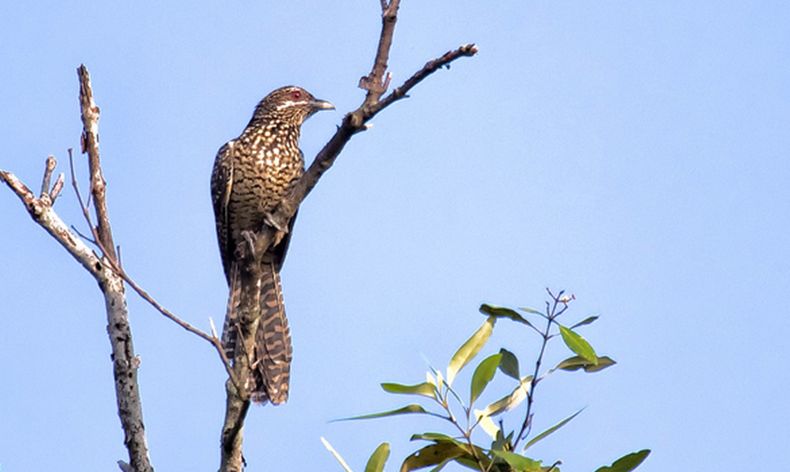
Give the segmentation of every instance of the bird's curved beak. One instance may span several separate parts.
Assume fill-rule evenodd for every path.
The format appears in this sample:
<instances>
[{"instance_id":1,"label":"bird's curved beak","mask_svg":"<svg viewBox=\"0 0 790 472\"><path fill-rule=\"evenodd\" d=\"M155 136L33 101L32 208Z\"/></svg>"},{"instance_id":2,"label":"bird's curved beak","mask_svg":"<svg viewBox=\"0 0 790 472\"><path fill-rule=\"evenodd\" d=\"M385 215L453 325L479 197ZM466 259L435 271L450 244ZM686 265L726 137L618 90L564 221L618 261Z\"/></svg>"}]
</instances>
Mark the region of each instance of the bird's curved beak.
<instances>
[{"instance_id":1,"label":"bird's curved beak","mask_svg":"<svg viewBox=\"0 0 790 472\"><path fill-rule=\"evenodd\" d=\"M323 100L318 99L314 99L310 104L314 111L327 110L334 110L335 106L331 102Z\"/></svg>"}]
</instances>

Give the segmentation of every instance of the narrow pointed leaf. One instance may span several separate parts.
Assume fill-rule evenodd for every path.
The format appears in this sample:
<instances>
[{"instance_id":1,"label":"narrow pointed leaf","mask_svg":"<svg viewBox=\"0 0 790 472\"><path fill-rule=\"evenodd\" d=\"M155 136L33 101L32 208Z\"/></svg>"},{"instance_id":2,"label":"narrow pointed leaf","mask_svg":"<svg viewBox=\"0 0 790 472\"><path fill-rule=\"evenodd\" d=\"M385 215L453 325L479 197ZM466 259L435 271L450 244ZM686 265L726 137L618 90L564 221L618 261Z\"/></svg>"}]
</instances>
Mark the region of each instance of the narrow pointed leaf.
<instances>
[{"instance_id":1,"label":"narrow pointed leaf","mask_svg":"<svg viewBox=\"0 0 790 472\"><path fill-rule=\"evenodd\" d=\"M492 403L479 413L482 415L487 416L495 416L504 412L511 410L519 405L527 396L532 378L532 376L528 376L521 379L520 385L515 388L511 394L500 399Z\"/></svg>"},{"instance_id":2,"label":"narrow pointed leaf","mask_svg":"<svg viewBox=\"0 0 790 472\"><path fill-rule=\"evenodd\" d=\"M462 456L466 454L465 450L451 443L440 443L427 446L420 449L407 457L402 464L400 471L406 472L440 464L446 461Z\"/></svg>"},{"instance_id":3,"label":"narrow pointed leaf","mask_svg":"<svg viewBox=\"0 0 790 472\"><path fill-rule=\"evenodd\" d=\"M584 410L582 408L572 415L568 417L534 437L524 446L524 450L528 449L528 448L556 431L562 427L573 419Z\"/></svg>"},{"instance_id":4,"label":"narrow pointed leaf","mask_svg":"<svg viewBox=\"0 0 790 472\"><path fill-rule=\"evenodd\" d=\"M482 410L474 410L475 418L477 419L477 423L494 441L502 434L500 429L489 416L485 415Z\"/></svg>"},{"instance_id":5,"label":"narrow pointed leaf","mask_svg":"<svg viewBox=\"0 0 790 472\"><path fill-rule=\"evenodd\" d=\"M383 390L389 393L422 395L431 398L435 398L435 388L431 383L426 382L414 385L405 385L394 383L382 383L381 386Z\"/></svg>"},{"instance_id":6,"label":"narrow pointed leaf","mask_svg":"<svg viewBox=\"0 0 790 472\"><path fill-rule=\"evenodd\" d=\"M487 304L482 304L480 307L480 311L485 314L499 318L506 318L526 325L533 326L530 322L514 310L504 307L495 306Z\"/></svg>"},{"instance_id":7,"label":"narrow pointed leaf","mask_svg":"<svg viewBox=\"0 0 790 472\"><path fill-rule=\"evenodd\" d=\"M369 459L365 468L365 472L383 472L385 464L390 454L390 445L385 442L378 446Z\"/></svg>"},{"instance_id":8,"label":"narrow pointed leaf","mask_svg":"<svg viewBox=\"0 0 790 472\"><path fill-rule=\"evenodd\" d=\"M567 347L576 354L582 357L593 364L597 364L597 356L591 345L580 335L568 328L560 325L560 332L563 340Z\"/></svg>"},{"instance_id":9,"label":"narrow pointed leaf","mask_svg":"<svg viewBox=\"0 0 790 472\"><path fill-rule=\"evenodd\" d=\"M616 361L607 356L597 357L597 363L592 363L585 359L579 356L574 356L564 360L557 365L554 370L559 369L569 371L573 371L581 369L589 373L597 372L616 364Z\"/></svg>"},{"instance_id":10,"label":"narrow pointed leaf","mask_svg":"<svg viewBox=\"0 0 790 472\"><path fill-rule=\"evenodd\" d=\"M625 455L617 460L610 466L604 466L596 469L596 472L629 472L637 468L651 452L648 448L640 451Z\"/></svg>"},{"instance_id":11,"label":"narrow pointed leaf","mask_svg":"<svg viewBox=\"0 0 790 472\"><path fill-rule=\"evenodd\" d=\"M499 369L506 375L520 381L519 364L517 357L511 352L503 348L499 350L502 357L499 365Z\"/></svg>"},{"instance_id":12,"label":"narrow pointed leaf","mask_svg":"<svg viewBox=\"0 0 790 472\"><path fill-rule=\"evenodd\" d=\"M470 390L470 401L469 405L471 406L484 390L493 378L501 360L502 356L501 354L495 354L488 357L481 362L476 369L472 378Z\"/></svg>"},{"instance_id":13,"label":"narrow pointed leaf","mask_svg":"<svg viewBox=\"0 0 790 472\"><path fill-rule=\"evenodd\" d=\"M541 472L542 468L541 461L536 461L515 453L499 450L494 450L493 453L498 457L504 460L517 472Z\"/></svg>"},{"instance_id":14,"label":"narrow pointed leaf","mask_svg":"<svg viewBox=\"0 0 790 472\"><path fill-rule=\"evenodd\" d=\"M460 456L454 459L457 463L469 469L479 472L480 468L474 458L469 456Z\"/></svg>"},{"instance_id":15,"label":"narrow pointed leaf","mask_svg":"<svg viewBox=\"0 0 790 472\"><path fill-rule=\"evenodd\" d=\"M435 467L429 471L432 472L438 472L442 470L446 465L453 461L452 457L443 461Z\"/></svg>"},{"instance_id":16,"label":"narrow pointed leaf","mask_svg":"<svg viewBox=\"0 0 790 472\"><path fill-rule=\"evenodd\" d=\"M429 412L424 409L421 405L416 404L412 404L401 408L384 412L363 415L339 419L333 421L346 421L355 420L370 419L407 414L412 414L417 413L428 414Z\"/></svg>"},{"instance_id":17,"label":"narrow pointed leaf","mask_svg":"<svg viewBox=\"0 0 790 472\"><path fill-rule=\"evenodd\" d=\"M438 443L445 442L452 443L463 448L467 446L458 440L448 435L441 433L428 432L424 433L411 435L410 441L420 440L424 440L433 441Z\"/></svg>"},{"instance_id":18,"label":"narrow pointed leaf","mask_svg":"<svg viewBox=\"0 0 790 472\"><path fill-rule=\"evenodd\" d=\"M576 323L570 327L570 329L574 329L578 327L591 324L599 318L599 316L591 316L581 321Z\"/></svg>"},{"instance_id":19,"label":"narrow pointed leaf","mask_svg":"<svg viewBox=\"0 0 790 472\"><path fill-rule=\"evenodd\" d=\"M321 437L320 439L325 448L329 451L338 462L344 470L346 472L353 472L348 465L342 457L332 446L325 438Z\"/></svg>"},{"instance_id":20,"label":"narrow pointed leaf","mask_svg":"<svg viewBox=\"0 0 790 472\"><path fill-rule=\"evenodd\" d=\"M527 313L534 314L542 316L545 316L541 311L537 310L527 307L521 307L518 309Z\"/></svg>"},{"instance_id":21,"label":"narrow pointed leaf","mask_svg":"<svg viewBox=\"0 0 790 472\"><path fill-rule=\"evenodd\" d=\"M490 316L483 324L458 350L453 356L449 364L447 371L447 383L451 385L456 375L463 367L469 363L485 344L491 335L496 319L496 317Z\"/></svg>"}]
</instances>

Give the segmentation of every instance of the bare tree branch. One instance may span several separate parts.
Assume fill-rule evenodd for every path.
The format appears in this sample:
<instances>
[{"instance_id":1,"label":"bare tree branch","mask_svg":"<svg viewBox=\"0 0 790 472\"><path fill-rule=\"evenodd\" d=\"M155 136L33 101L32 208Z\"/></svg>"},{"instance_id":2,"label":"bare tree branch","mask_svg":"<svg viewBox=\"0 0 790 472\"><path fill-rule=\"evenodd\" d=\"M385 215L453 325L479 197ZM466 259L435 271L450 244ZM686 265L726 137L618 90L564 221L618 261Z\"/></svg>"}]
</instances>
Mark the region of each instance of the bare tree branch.
<instances>
[{"instance_id":1,"label":"bare tree branch","mask_svg":"<svg viewBox=\"0 0 790 472\"><path fill-rule=\"evenodd\" d=\"M80 82L80 94L79 94L83 131L81 139L82 153L87 153L89 166L91 189L97 221L98 241L106 250L105 255L112 260L116 259L115 250L106 202L106 185L100 164L98 125L100 110L94 101L89 72L85 66L81 65L78 69L78 74Z\"/></svg>"},{"instance_id":2,"label":"bare tree branch","mask_svg":"<svg viewBox=\"0 0 790 472\"><path fill-rule=\"evenodd\" d=\"M231 380L234 384L238 384L230 362L222 346L221 341L216 335L210 335L190 324L177 316L160 304L145 290L130 277L123 268L120 262L120 245L117 250L118 260L108 256L103 260L116 274L129 284L136 293L164 316L172 321L187 331L194 334L210 343L218 353ZM72 185L85 220L93 235L93 239L89 239L72 227L76 233L85 239L97 245L102 252L106 256L108 252L98 233L97 227L93 224L88 207L84 204L75 173L71 149L69 149L69 157ZM100 197L105 199L105 194Z\"/></svg>"},{"instance_id":3,"label":"bare tree branch","mask_svg":"<svg viewBox=\"0 0 790 472\"><path fill-rule=\"evenodd\" d=\"M387 89L391 78L390 73L385 75L388 65L388 60L394 34L395 27L397 20L397 14L399 7L400 0L391 0L388 4L385 0L381 0L382 16L382 26L376 54L371 72L366 76L360 79L360 87L368 91L363 103L363 107L375 104Z\"/></svg>"},{"instance_id":4,"label":"bare tree branch","mask_svg":"<svg viewBox=\"0 0 790 472\"><path fill-rule=\"evenodd\" d=\"M45 171L43 176L41 189L40 198L49 193L50 189L50 184L51 176L56 166L56 161L54 157L49 155L45 162Z\"/></svg>"},{"instance_id":5,"label":"bare tree branch","mask_svg":"<svg viewBox=\"0 0 790 472\"><path fill-rule=\"evenodd\" d=\"M130 465L136 472L148 472L153 470L148 453L137 376L139 361L134 352L131 330L129 325L124 286L121 278L105 264L101 264L101 272L105 277L97 279L104 295L108 322L108 332L112 349L113 366L118 410L125 436L124 442L129 453ZM91 179L91 189L98 222L96 242L104 246L103 260L114 260L116 256L106 204L106 185L101 172L98 141L98 131L99 109L94 102L89 73L86 66L82 65L77 69L80 86L80 104L83 126L82 142L84 151L88 154Z\"/></svg>"},{"instance_id":6,"label":"bare tree branch","mask_svg":"<svg viewBox=\"0 0 790 472\"><path fill-rule=\"evenodd\" d=\"M27 186L10 172L0 171L0 179L13 190L24 204L32 218L58 241L96 280L104 296L108 323L108 333L111 345L118 412L125 435L124 442L128 450L130 465L135 472L152 472L146 441L137 377L139 361L134 352L128 317L123 280L106 262L114 258L115 253L113 249L99 256L63 222L51 206L64 185L61 174L51 191L47 190L57 161L51 155L47 160L43 178L41 196L37 198ZM92 181L92 192L99 222L98 232L91 228L97 243L101 243L104 248L114 248L105 201L105 184L101 173L98 149L98 124L99 110L93 100L88 70L82 65L78 70L80 82L80 101L83 120L83 147L88 152Z\"/></svg>"}]
</instances>

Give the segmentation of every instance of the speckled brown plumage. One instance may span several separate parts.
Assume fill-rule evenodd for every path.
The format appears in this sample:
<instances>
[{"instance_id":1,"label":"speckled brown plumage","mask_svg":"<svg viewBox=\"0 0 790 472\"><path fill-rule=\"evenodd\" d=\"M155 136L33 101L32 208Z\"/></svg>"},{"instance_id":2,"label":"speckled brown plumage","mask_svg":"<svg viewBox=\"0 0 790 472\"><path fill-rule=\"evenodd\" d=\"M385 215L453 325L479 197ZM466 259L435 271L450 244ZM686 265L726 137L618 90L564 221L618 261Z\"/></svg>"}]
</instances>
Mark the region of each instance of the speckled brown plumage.
<instances>
[{"instance_id":1,"label":"speckled brown plumage","mask_svg":"<svg viewBox=\"0 0 790 472\"><path fill-rule=\"evenodd\" d=\"M230 286L231 275L234 271L236 246L244 240L243 232L258 232L266 223L266 218L304 172L304 159L298 144L302 123L316 111L334 108L329 102L318 100L305 90L294 86L286 86L273 91L258 104L251 120L241 135L222 146L217 154L211 179L211 191L220 251L224 270ZM279 273L285 256L291 231L262 257L260 288L261 315L256 334L256 344L252 362L255 380L252 397L256 401L271 401L274 405L287 401L292 352L289 328L285 314ZM236 339L239 308L232 301L223 329L223 344L230 359L237 355Z\"/></svg>"}]
</instances>

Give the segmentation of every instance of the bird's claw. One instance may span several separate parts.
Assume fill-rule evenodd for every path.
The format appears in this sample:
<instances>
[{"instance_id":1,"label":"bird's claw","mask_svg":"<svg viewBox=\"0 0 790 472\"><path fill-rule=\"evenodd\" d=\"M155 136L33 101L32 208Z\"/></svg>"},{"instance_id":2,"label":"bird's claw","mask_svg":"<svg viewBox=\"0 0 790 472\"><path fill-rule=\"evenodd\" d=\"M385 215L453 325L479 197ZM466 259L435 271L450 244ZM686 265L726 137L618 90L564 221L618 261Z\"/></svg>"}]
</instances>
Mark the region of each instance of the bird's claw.
<instances>
[{"instance_id":1,"label":"bird's claw","mask_svg":"<svg viewBox=\"0 0 790 472\"><path fill-rule=\"evenodd\" d=\"M288 233L288 229L287 225L284 226L278 222L272 213L266 213L264 216L265 223L278 231L284 233Z\"/></svg>"},{"instance_id":2,"label":"bird's claw","mask_svg":"<svg viewBox=\"0 0 790 472\"><path fill-rule=\"evenodd\" d=\"M288 225L287 224L284 226L277 221L272 213L267 213L264 217L265 223L276 230L274 237L273 247L274 246L278 245L289 231Z\"/></svg>"},{"instance_id":3,"label":"bird's claw","mask_svg":"<svg viewBox=\"0 0 790 472\"><path fill-rule=\"evenodd\" d=\"M247 249L252 257L256 256L255 255L255 245L257 237L256 233L252 231L246 230L248 231L242 231L241 235L247 244Z\"/></svg>"}]
</instances>

